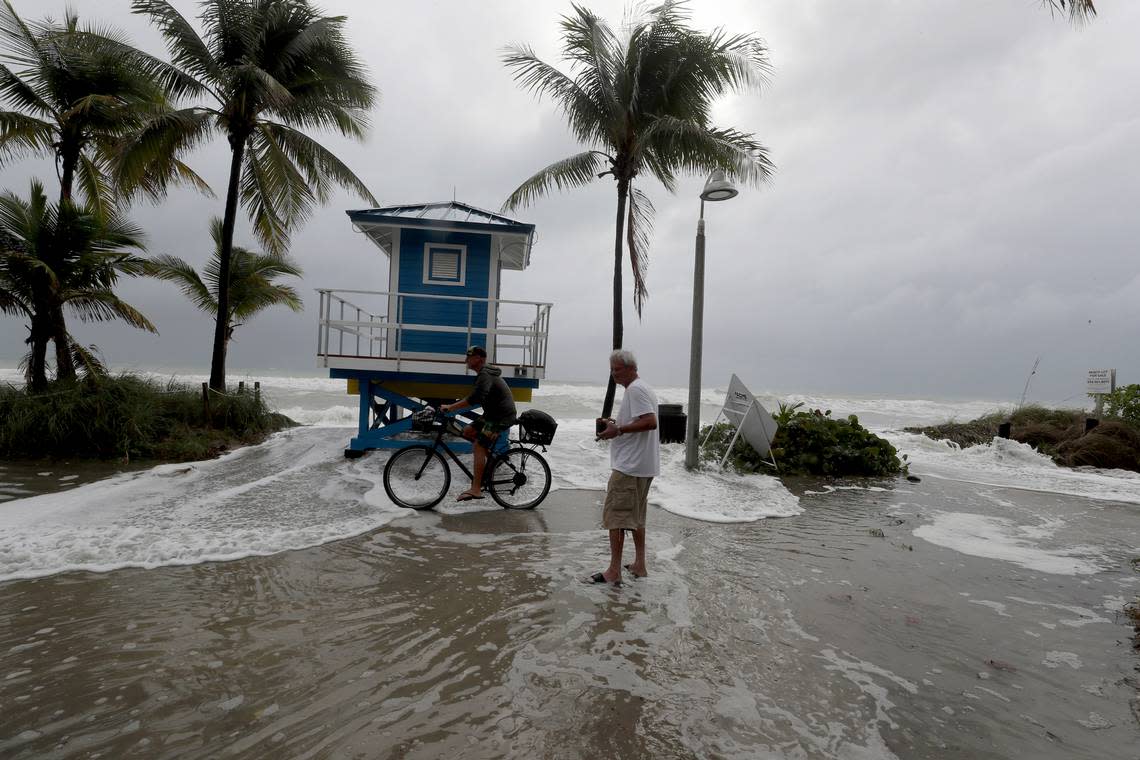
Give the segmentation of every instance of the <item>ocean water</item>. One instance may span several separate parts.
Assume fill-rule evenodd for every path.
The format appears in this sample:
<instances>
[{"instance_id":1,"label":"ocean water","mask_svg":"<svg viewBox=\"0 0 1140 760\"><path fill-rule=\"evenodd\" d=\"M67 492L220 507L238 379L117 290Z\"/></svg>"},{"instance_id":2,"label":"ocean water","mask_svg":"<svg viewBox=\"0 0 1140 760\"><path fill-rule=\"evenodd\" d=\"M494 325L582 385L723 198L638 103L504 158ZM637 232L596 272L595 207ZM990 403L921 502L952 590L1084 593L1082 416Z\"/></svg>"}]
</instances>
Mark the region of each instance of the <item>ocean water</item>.
<instances>
[{"instance_id":1,"label":"ocean water","mask_svg":"<svg viewBox=\"0 0 1140 760\"><path fill-rule=\"evenodd\" d=\"M251 373L272 406L306 425L215 460L145 468L101 478L68 465L0 465L0 695L0 756L16 758L145 757L693 757L842 759L1137 758L1135 655L1121 610L1140 590L1131 560L1140 554L1140 477L1128 472L1062 469L1024 445L1002 440L964 450L900 431L904 426L977 417L1001 402L841 397L790 397L838 415L854 414L905 453L919 481L792 479L684 471L680 445L664 446L662 474L651 491L647 578L613 588L582 583L608 556L598 517L609 452L591 433L603 391L600 385L544 382L533 403L560 420L549 454L556 490L533 512L507 512L488 502L444 504L434 512L405 511L390 504L381 485L384 452L346 461L342 451L355 426L356 405L339 380ZM702 420L714 418L725 391L704 391ZM663 387L661 402L685 402L685 389ZM781 398L759 394L772 409Z\"/></svg>"}]
</instances>

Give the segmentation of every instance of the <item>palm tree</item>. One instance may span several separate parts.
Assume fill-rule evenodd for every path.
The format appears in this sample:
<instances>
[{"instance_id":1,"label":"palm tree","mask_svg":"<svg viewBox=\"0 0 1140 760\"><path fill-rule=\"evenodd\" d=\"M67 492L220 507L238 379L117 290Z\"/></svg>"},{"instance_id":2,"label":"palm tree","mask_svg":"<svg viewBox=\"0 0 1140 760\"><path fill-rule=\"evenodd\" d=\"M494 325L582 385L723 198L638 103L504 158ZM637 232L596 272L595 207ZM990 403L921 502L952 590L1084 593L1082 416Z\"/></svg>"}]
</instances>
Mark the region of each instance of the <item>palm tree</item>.
<instances>
[{"instance_id":1,"label":"palm tree","mask_svg":"<svg viewBox=\"0 0 1140 760\"><path fill-rule=\"evenodd\" d=\"M141 231L113 211L103 212L67 201L50 205L41 183L33 179L28 201L8 191L0 196L0 239L6 241L0 260L0 312L23 316L29 320L28 380L31 391L43 390L47 386L46 343L53 339L67 351L71 360L92 367L95 356L80 345L58 321L66 308L84 322L121 320L137 328L158 332L150 321L134 307L120 299L113 291L120 275L135 276L143 273L145 260L130 251L143 249Z\"/></svg>"},{"instance_id":2,"label":"palm tree","mask_svg":"<svg viewBox=\"0 0 1140 760\"><path fill-rule=\"evenodd\" d=\"M109 176L117 143L166 106L168 97L185 93L194 83L174 68L132 47L116 30L88 25L80 28L78 15L68 8L62 23L49 20L29 23L20 18L8 0L0 2L0 40L5 50L0 67L0 98L13 110L0 110L0 160L31 155L48 155L55 159L60 180L60 201L72 200L76 181L87 205L102 209L116 200L117 190ZM205 188L205 183L174 156L166 164L173 177ZM139 189L154 190L154 183L143 183Z\"/></svg>"},{"instance_id":3,"label":"palm tree","mask_svg":"<svg viewBox=\"0 0 1140 760\"><path fill-rule=\"evenodd\" d=\"M172 147L191 148L215 132L226 136L231 156L218 266L218 306L211 363L210 388L225 390L225 368L234 228L239 201L250 215L255 235L268 254L281 255L287 250L290 232L308 216L316 202L326 202L334 184L354 191L371 203L377 202L364 184L343 162L300 129L325 127L362 140L376 92L343 35L344 17L323 17L305 0L205 0L201 17L205 37L165 0L132 0L133 11L149 16L165 36L173 64L195 81L198 94L216 102L212 107L190 107L155 119L125 147L119 175L127 187L141 181L154 163L162 164Z\"/></svg>"},{"instance_id":4,"label":"palm tree","mask_svg":"<svg viewBox=\"0 0 1140 760\"><path fill-rule=\"evenodd\" d=\"M142 125L144 117L163 111L168 94L182 93L191 82L174 69L132 47L114 30L80 25L78 16L69 9L62 21L25 22L7 0L0 3L0 43L4 51L0 65L0 100L10 109L0 111L0 161L37 154L54 157L60 179L60 203L71 202L77 187L88 209L105 214L120 201L118 189L108 175L119 141ZM74 377L73 350L62 311L52 316L50 340L55 342L57 378L66 380ZM169 176L150 174L136 189L157 198L169 180L183 180L204 188L206 184L173 155L162 166ZM41 249L39 254L48 265L58 265L63 254ZM36 340L32 350L46 352L47 344ZM33 361L37 366L46 360L41 355Z\"/></svg>"},{"instance_id":5,"label":"palm tree","mask_svg":"<svg viewBox=\"0 0 1140 760\"><path fill-rule=\"evenodd\" d=\"M572 14L562 17L563 57L570 62L570 75L538 59L529 46L509 46L503 60L522 86L539 94L550 94L562 110L574 135L589 149L546 166L521 184L507 199L504 210L525 206L552 190L579 187L607 175L614 179L617 191L613 284L613 348L621 348L623 339L622 294L623 242L628 242L636 306L639 317L646 294L645 277L651 205L633 182L646 172L673 192L679 172L705 174L718 169L737 180L755 184L767 179L773 168L765 151L752 134L710 125L710 106L715 97L734 90L759 87L766 79L769 69L764 44L753 35L727 35L721 29L705 35L690 28L682 1L668 0L632 23L621 39L591 11L576 5ZM610 416L615 390L610 378L601 416Z\"/></svg>"},{"instance_id":6,"label":"palm tree","mask_svg":"<svg viewBox=\"0 0 1140 760\"><path fill-rule=\"evenodd\" d=\"M227 346L236 328L262 310L278 304L284 305L296 312L304 310L302 301L294 287L273 282L281 276L301 276L302 272L299 266L287 257L258 254L243 247L232 246L228 288L229 295L226 336ZM215 217L211 223L211 233L215 246L212 256L201 276L190 264L174 256L162 255L153 257L147 267L147 274L160 279L175 282L196 307L209 314L217 315L220 289L223 221Z\"/></svg>"}]
</instances>

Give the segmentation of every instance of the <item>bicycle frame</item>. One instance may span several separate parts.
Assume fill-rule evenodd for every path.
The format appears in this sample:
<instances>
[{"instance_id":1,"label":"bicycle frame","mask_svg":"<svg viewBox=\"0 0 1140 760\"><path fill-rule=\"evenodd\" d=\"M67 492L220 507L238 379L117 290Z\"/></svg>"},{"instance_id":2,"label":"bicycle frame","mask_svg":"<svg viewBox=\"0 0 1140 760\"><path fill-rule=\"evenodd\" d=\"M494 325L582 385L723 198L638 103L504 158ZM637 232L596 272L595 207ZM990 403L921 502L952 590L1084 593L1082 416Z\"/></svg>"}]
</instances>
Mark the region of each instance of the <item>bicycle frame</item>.
<instances>
[{"instance_id":1,"label":"bicycle frame","mask_svg":"<svg viewBox=\"0 0 1140 760\"><path fill-rule=\"evenodd\" d=\"M433 451L442 449L459 468L473 481L474 475L446 442L444 438L446 434L446 423L436 432L434 441L431 447ZM489 476L494 461L509 448L509 427L501 438L496 440L494 448L488 452L487 468L485 472L485 478ZM428 460L426 459L417 476L417 479L426 467ZM448 417L443 420L451 419L454 421L455 417ZM477 442L473 446L478 446Z\"/></svg>"},{"instance_id":2,"label":"bicycle frame","mask_svg":"<svg viewBox=\"0 0 1140 760\"><path fill-rule=\"evenodd\" d=\"M509 428L507 428L495 442L494 448L488 451L488 457L484 473L484 484L491 484L490 478L496 462L506 454L512 443L523 445L520 441L512 441L509 437ZM435 451L442 449L467 477L473 481L475 476L444 440L446 434L446 425L442 425L436 433L431 449ZM421 476L431 457L426 457L424 462L416 476L417 480Z\"/></svg>"}]
</instances>

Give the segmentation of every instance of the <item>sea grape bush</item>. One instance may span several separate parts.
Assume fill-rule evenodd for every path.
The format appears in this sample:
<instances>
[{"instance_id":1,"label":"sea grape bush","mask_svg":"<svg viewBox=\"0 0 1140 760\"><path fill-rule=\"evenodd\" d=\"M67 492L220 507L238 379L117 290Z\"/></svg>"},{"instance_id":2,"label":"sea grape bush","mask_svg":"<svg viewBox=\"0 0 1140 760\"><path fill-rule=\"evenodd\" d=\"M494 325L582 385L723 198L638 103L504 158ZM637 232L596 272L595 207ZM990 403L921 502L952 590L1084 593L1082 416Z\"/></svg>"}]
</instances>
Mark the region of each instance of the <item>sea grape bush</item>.
<instances>
[{"instance_id":1,"label":"sea grape bush","mask_svg":"<svg viewBox=\"0 0 1140 760\"><path fill-rule=\"evenodd\" d=\"M1130 384L1119 388L1104 397L1104 409L1106 416L1116 418L1135 427L1140 427L1140 384Z\"/></svg>"},{"instance_id":2,"label":"sea grape bush","mask_svg":"<svg viewBox=\"0 0 1140 760\"><path fill-rule=\"evenodd\" d=\"M783 409L778 416L781 426L773 441L772 450L781 474L840 477L853 476L887 476L906 473L906 466L890 443L862 427L855 414L843 419L832 418L830 411ZM703 461L720 462L736 430L726 422L713 426L707 426L701 431L702 440L708 435L701 453ZM738 440L726 465L740 472L756 472L762 465L762 459L746 441Z\"/></svg>"}]
</instances>

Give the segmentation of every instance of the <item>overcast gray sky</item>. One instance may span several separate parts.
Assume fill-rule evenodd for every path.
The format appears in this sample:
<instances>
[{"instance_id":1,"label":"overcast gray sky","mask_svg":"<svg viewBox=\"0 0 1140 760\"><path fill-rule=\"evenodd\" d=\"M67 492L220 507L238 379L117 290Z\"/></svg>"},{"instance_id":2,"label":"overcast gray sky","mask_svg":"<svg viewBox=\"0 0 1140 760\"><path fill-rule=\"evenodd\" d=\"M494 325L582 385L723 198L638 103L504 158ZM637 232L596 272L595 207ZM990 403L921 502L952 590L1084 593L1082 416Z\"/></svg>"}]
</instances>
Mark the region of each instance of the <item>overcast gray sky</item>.
<instances>
[{"instance_id":1,"label":"overcast gray sky","mask_svg":"<svg viewBox=\"0 0 1140 760\"><path fill-rule=\"evenodd\" d=\"M695 27L757 33L767 42L776 72L765 91L724 98L716 107L714 123L756 133L779 169L771 184L708 207L704 385L724 387L733 371L755 390L1017 399L1038 356L1029 399L1081 403L1086 369L1115 366L1120 383L1140 382L1140 258L1136 254L1140 194L1139 3L1105 0L1094 23L1076 29L1032 0L847 2L843 0L705 0L692 3ZM520 91L499 59L505 43L527 42L549 62L559 62L558 20L570 3L511 0L404 3L328 0L320 8L349 17L348 34L382 93L367 143L325 140L361 176L383 204L456 199L493 210L534 170L579 150L553 104ZM531 268L504 274L504 298L553 301L548 378L604 381L610 332L614 183L607 178L585 189L549 197L514 216L538 226ZM306 312L268 311L237 331L228 362L232 369L315 371L317 287L387 289L386 264L378 249L351 229L343 210L365 206L359 199L338 195L295 235L292 253L303 265ZM640 324L627 297L626 345L640 355L643 376L662 386L687 383L694 236L702 177L689 177L672 196L647 179L641 183L657 207L649 276L650 297ZM151 317L162 333L157 338L122 326L72 326L82 341L97 343L115 367L208 369L212 325L168 283L135 281L122 284L121 294ZM221 200L179 191L158 207L138 206L131 214L148 232L149 250L203 263L210 250L208 219L222 212ZM70 0L81 16L118 26L151 52L165 53L157 34L121 0ZM220 138L194 156L191 163L219 190L224 188L228 151ZM0 187L25 195L31 175L55 181L50 161L5 166ZM0 319L0 364L13 367L24 349L22 321ZM63 13L63 0L13 0L25 19ZM618 25L627 3L595 0L584 4ZM197 15L195 3L175 0L183 14ZM239 227L238 242L253 245L247 229Z\"/></svg>"}]
</instances>

